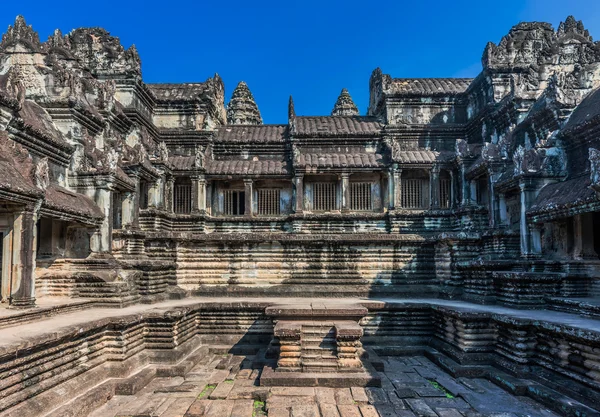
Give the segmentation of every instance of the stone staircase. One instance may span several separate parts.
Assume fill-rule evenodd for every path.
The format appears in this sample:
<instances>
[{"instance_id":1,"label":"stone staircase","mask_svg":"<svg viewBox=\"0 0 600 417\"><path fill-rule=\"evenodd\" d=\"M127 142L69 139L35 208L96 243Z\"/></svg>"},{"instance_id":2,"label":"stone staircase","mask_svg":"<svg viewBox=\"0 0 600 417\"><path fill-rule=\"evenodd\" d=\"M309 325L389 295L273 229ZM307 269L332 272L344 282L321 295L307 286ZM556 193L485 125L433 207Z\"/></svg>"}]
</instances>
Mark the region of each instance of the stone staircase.
<instances>
[{"instance_id":1,"label":"stone staircase","mask_svg":"<svg viewBox=\"0 0 600 417\"><path fill-rule=\"evenodd\" d=\"M338 368L338 362L336 334L336 330L333 323L329 322L314 322L302 324L301 329L300 341L301 347L301 366L303 371L316 372L335 372Z\"/></svg>"},{"instance_id":2,"label":"stone staircase","mask_svg":"<svg viewBox=\"0 0 600 417\"><path fill-rule=\"evenodd\" d=\"M342 387L351 384L380 386L381 381L370 365L363 364L362 357L367 357L362 347L361 339L363 330L358 321L367 314L367 309L359 305L332 301L325 304L308 303L301 305L280 305L269 307L265 310L266 315L272 317L275 323L274 336L267 353L268 357L276 360L272 367L267 367L261 378L261 384L269 386L317 386Z\"/></svg>"}]
</instances>

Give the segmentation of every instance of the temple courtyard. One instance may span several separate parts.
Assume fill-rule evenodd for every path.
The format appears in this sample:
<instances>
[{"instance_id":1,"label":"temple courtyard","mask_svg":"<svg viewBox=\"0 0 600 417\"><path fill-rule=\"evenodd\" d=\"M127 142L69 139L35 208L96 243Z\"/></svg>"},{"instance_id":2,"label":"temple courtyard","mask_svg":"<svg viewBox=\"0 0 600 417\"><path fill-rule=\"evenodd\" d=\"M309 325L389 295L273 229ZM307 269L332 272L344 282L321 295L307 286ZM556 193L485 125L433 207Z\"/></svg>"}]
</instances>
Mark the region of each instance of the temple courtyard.
<instances>
[{"instance_id":1,"label":"temple courtyard","mask_svg":"<svg viewBox=\"0 0 600 417\"><path fill-rule=\"evenodd\" d=\"M8 416L32 415L33 410L48 409L48 416L137 417L263 416L278 417L339 416L343 417L400 416L450 417L471 416L507 417L575 415L590 416L600 415L598 411L564 394L559 385L573 383L556 380L553 388L535 378L517 378L487 364L460 365L436 348L433 340L416 344L414 337L403 338L407 343L389 342L390 334L377 336L378 343L365 345L364 360L370 379L363 376L343 377L344 372L282 372L282 377L272 378L277 358L268 354L270 336L263 338L260 330L252 337L242 329L261 328L260 318L249 322L238 316L234 322L218 318L219 313L234 316L243 309L274 311L283 317L286 308L293 308L293 315L309 308L313 315L324 308L331 312L353 314L361 305L376 310L432 307L512 322L543 323L573 334L600 333L600 324L598 320L558 311L520 310L497 306L484 306L468 302L431 299L306 299L242 298L235 300L217 297L166 301L151 305L136 305L119 309L98 307L88 300L76 303L61 303L56 299L41 300L39 309L14 314L0 309L0 357L11 355L15 358L32 355L36 345L43 345L45 352L60 356L53 346L100 330L121 329L122 346L128 345L123 328L142 322L153 323L160 317L178 317L179 321L196 311L204 311L204 317L196 325L196 335L168 351L159 347L157 338L146 346L163 352L145 361L137 360L134 365L119 365L120 373L111 375L110 366L94 379L80 372L72 374L73 380L57 386L3 414ZM89 363L97 350L89 343L79 344L69 360L84 366ZM60 365L54 359L46 362L36 383L49 382L59 374ZM368 320L362 319L361 324L368 327ZM7 406L7 396L0 404Z\"/></svg>"}]
</instances>

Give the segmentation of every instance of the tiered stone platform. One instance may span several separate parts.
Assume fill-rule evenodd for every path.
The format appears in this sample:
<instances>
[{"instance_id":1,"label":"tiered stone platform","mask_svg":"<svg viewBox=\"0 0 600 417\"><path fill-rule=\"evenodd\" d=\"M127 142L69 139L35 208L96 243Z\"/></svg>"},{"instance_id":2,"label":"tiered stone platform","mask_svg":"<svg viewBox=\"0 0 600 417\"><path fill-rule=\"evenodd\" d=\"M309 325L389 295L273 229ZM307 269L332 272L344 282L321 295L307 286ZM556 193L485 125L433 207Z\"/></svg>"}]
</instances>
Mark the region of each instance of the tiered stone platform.
<instances>
[{"instance_id":1,"label":"tiered stone platform","mask_svg":"<svg viewBox=\"0 0 600 417\"><path fill-rule=\"evenodd\" d=\"M274 337L269 350L269 356L277 358L276 367L267 366L263 371L260 385L269 386L311 386L334 387L369 386L381 386L381 381L370 365L362 360L366 355L362 347L361 339L364 331L358 322L368 314L367 308L355 303L346 303L336 300L305 303L276 305L267 308L265 314L274 320Z\"/></svg>"},{"instance_id":2,"label":"tiered stone platform","mask_svg":"<svg viewBox=\"0 0 600 417\"><path fill-rule=\"evenodd\" d=\"M325 300L321 299L288 299L288 308L282 308L282 299L257 299L195 298L121 308L90 308L76 311L60 310L51 317L0 329L0 415L5 416L201 416L255 416L337 415L468 416L600 416L599 372L600 325L597 320L558 311L526 310L434 299ZM300 344L295 341L290 372L278 371L277 358L268 358L274 341L290 331L299 336ZM353 356L361 349L378 354L377 366L369 367L374 358L360 355L364 370L343 372L344 362L355 363L352 358L340 357L343 338L351 339ZM368 387L367 379L343 380L343 376L364 372L382 387ZM313 386L293 374L313 374L320 387L298 387L298 381ZM291 387L281 386L287 377L295 379ZM325 378L335 368L334 378L329 383ZM289 325L294 321L304 323L306 328ZM273 387L272 375L283 378ZM336 360L319 361L329 355ZM316 345L315 335L324 338Z\"/></svg>"}]
</instances>

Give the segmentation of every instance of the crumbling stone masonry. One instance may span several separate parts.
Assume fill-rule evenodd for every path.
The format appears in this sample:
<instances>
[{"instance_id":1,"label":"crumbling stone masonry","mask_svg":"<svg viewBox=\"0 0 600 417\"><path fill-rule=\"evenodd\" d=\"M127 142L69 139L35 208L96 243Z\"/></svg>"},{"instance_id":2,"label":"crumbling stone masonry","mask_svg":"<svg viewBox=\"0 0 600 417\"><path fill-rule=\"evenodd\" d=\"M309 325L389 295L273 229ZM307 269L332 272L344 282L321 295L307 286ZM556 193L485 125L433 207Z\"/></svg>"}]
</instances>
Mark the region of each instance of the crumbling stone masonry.
<instances>
[{"instance_id":1,"label":"crumbling stone masonry","mask_svg":"<svg viewBox=\"0 0 600 417\"><path fill-rule=\"evenodd\" d=\"M145 84L138 52L101 28L81 28L64 35L58 29L44 42L20 15L0 41L0 302L0 371L0 415L86 415L116 395L134 395L154 378L183 377L199 366L206 372L221 371L219 383L232 383L242 370L234 356L251 355L253 381L271 396L281 386L352 388L371 386L394 395L383 409L368 399L381 416L389 405L400 415L456 416L460 408L440 412L421 379L446 387L482 415L494 415L477 393L492 383L525 401L514 413L527 413L532 401L552 409L539 415L597 416L600 405L600 45L572 15L555 30L549 23L526 22L516 25L496 44L489 42L483 52L481 73L475 78L394 78L375 68L369 80L370 101L366 115L361 115L349 92L343 88L329 116L298 116L290 96L287 124L265 125L248 85L240 81L226 107L224 83L218 74L201 83ZM196 401L180 415L232 415ZM347 399L337 397L332 406L342 415L374 415L372 408L345 409ZM307 415L273 398L269 415ZM202 357L224 353L228 357L211 368ZM213 398L224 401L233 388L222 385ZM159 415L131 408L126 415ZM18 339L9 329L23 331ZM402 354L407 360L388 359Z\"/></svg>"}]
</instances>

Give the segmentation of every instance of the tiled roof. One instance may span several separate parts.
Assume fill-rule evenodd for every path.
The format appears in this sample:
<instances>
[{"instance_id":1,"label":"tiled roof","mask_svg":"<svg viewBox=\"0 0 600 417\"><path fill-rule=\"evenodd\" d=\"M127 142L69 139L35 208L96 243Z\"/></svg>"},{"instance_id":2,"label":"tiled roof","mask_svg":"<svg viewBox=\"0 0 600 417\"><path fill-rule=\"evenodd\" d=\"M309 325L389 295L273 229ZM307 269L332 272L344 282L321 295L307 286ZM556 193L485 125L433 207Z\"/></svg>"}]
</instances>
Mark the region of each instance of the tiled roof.
<instances>
[{"instance_id":1,"label":"tiled roof","mask_svg":"<svg viewBox=\"0 0 600 417\"><path fill-rule=\"evenodd\" d=\"M178 170L191 170L194 166L195 160L195 156L169 156L169 162L173 169Z\"/></svg>"},{"instance_id":2,"label":"tiled roof","mask_svg":"<svg viewBox=\"0 0 600 417\"><path fill-rule=\"evenodd\" d=\"M360 136L371 135L377 135L381 130L382 126L375 118L366 116L300 116L295 119L296 135L315 136L341 136L356 135Z\"/></svg>"},{"instance_id":3,"label":"tiled roof","mask_svg":"<svg viewBox=\"0 0 600 417\"><path fill-rule=\"evenodd\" d=\"M288 167L286 161L276 160L212 160L207 163L206 171L208 174L223 175L285 175L289 173Z\"/></svg>"},{"instance_id":4,"label":"tiled roof","mask_svg":"<svg viewBox=\"0 0 600 417\"><path fill-rule=\"evenodd\" d=\"M575 109L569 118L563 129L563 131L571 130L578 126L590 121L600 115L600 87L587 95Z\"/></svg>"},{"instance_id":5,"label":"tiled roof","mask_svg":"<svg viewBox=\"0 0 600 417\"><path fill-rule=\"evenodd\" d=\"M375 168L381 166L381 155L377 154L367 153L343 154L336 153L334 154L301 154L299 160L299 166L325 168L354 167Z\"/></svg>"},{"instance_id":6,"label":"tiled roof","mask_svg":"<svg viewBox=\"0 0 600 417\"><path fill-rule=\"evenodd\" d=\"M472 78L397 78L392 80L390 88L392 94L421 95L453 95L465 92L468 87L473 80Z\"/></svg>"},{"instance_id":7,"label":"tiled roof","mask_svg":"<svg viewBox=\"0 0 600 417\"><path fill-rule=\"evenodd\" d=\"M528 214L535 214L570 208L598 200L594 191L589 188L591 181L588 174L556 183L548 185L541 190L537 197L535 202L528 211Z\"/></svg>"},{"instance_id":8,"label":"tiled roof","mask_svg":"<svg viewBox=\"0 0 600 417\"><path fill-rule=\"evenodd\" d=\"M287 125L228 125L218 128L217 130L216 140L220 141L239 142L265 142L284 141L286 129Z\"/></svg>"},{"instance_id":9,"label":"tiled roof","mask_svg":"<svg viewBox=\"0 0 600 417\"><path fill-rule=\"evenodd\" d=\"M411 150L409 151L400 151L398 155L398 159L400 163L410 164L414 164L431 163L437 161L445 161L450 159L454 156L453 152L446 151L438 152L440 151L422 150Z\"/></svg>"},{"instance_id":10,"label":"tiled roof","mask_svg":"<svg viewBox=\"0 0 600 417\"><path fill-rule=\"evenodd\" d=\"M207 83L184 83L178 84L162 83L160 84L147 84L147 86L154 95L158 101L188 101L197 99L201 95L202 95L207 88Z\"/></svg>"},{"instance_id":11,"label":"tiled roof","mask_svg":"<svg viewBox=\"0 0 600 417\"><path fill-rule=\"evenodd\" d=\"M55 184L51 184L46 190L44 206L59 210L59 211L97 219L103 218L103 212L94 202L94 201L84 195L72 192L61 187Z\"/></svg>"}]
</instances>

